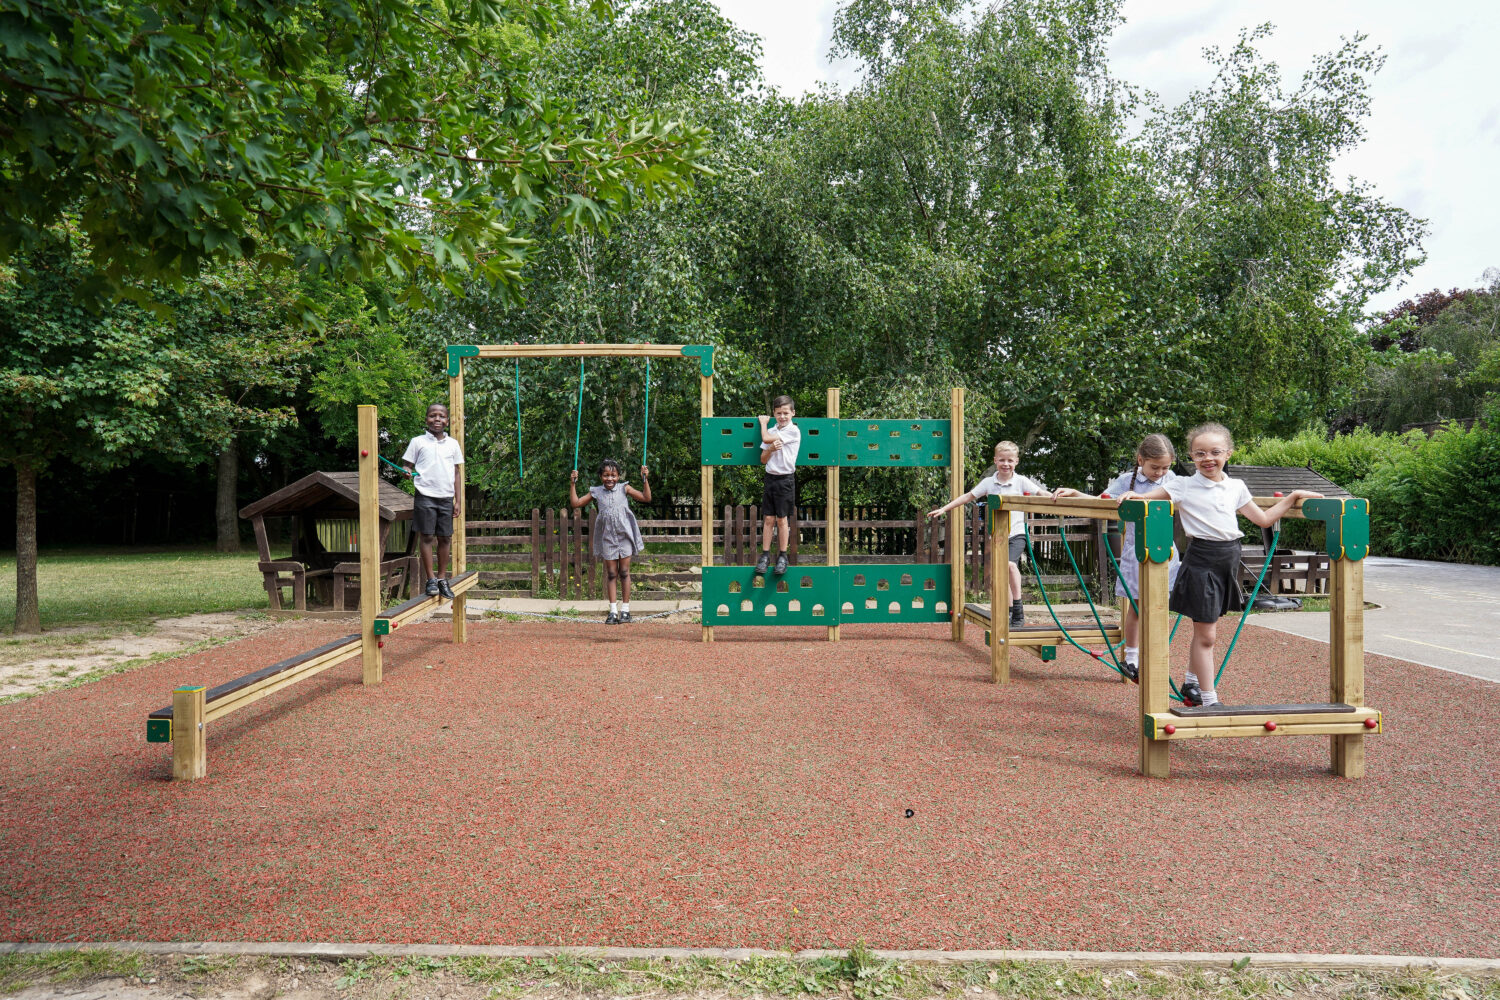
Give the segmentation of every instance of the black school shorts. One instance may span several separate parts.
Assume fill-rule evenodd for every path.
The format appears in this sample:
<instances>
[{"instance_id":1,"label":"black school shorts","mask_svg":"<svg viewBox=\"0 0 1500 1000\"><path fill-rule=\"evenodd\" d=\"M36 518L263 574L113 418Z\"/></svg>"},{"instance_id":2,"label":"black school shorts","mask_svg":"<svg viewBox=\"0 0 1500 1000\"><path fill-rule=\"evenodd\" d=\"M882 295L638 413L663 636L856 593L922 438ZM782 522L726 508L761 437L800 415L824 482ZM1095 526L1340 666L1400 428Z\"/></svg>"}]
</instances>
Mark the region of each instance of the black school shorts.
<instances>
[{"instance_id":1,"label":"black school shorts","mask_svg":"<svg viewBox=\"0 0 1500 1000\"><path fill-rule=\"evenodd\" d=\"M795 473L781 475L765 474L762 501L762 517L792 517L795 510Z\"/></svg>"},{"instance_id":2,"label":"black school shorts","mask_svg":"<svg viewBox=\"0 0 1500 1000\"><path fill-rule=\"evenodd\" d=\"M415 530L421 535L448 537L453 535L453 497L442 498L432 497L417 491L414 498L413 522Z\"/></svg>"}]
</instances>

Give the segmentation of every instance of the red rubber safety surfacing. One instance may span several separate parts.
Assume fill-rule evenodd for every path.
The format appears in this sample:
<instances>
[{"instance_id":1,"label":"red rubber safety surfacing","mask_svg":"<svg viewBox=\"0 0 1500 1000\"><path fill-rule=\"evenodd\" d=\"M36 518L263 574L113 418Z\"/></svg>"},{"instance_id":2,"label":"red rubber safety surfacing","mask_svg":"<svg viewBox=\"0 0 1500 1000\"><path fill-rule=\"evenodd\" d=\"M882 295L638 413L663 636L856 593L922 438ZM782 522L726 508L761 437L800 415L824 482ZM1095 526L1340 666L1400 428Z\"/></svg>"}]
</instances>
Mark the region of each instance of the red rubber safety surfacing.
<instances>
[{"instance_id":1,"label":"red rubber safety surfacing","mask_svg":"<svg viewBox=\"0 0 1500 1000\"><path fill-rule=\"evenodd\" d=\"M1500 744L1489 738L1500 709L1500 685L1368 654L1367 701L1401 722L1365 743L1366 777L1349 781L1330 774L1327 738L1172 740L1170 779L1141 779L1136 770L1142 725L1137 696L1089 657L1063 647L1051 663L1013 655L1009 685L993 685L980 629L953 644L948 625L846 625L837 644L818 627L723 628L705 645L696 626L472 623L467 645L453 645L448 622L410 623L384 653L383 683L365 687L357 657L209 725L207 778L172 783L168 747L144 742L144 718L184 682L214 685L349 633L350 622L292 622L257 636L0 707L0 941L346 941L639 946L965 948L1494 955L1500 876ZM1327 645L1251 626L1240 635L1241 662L1276 667L1227 674L1220 688L1236 702L1291 703L1328 690ZM1211 837L1214 878L1168 880L1192 830ZM1225 906L1224 899L1264 897L1267 872L1289 873L1317 891L1278 894L1276 908ZM1178 635L1172 662L1186 663L1190 636ZM172 906L171 898L211 900L211 905Z\"/></svg>"}]
</instances>

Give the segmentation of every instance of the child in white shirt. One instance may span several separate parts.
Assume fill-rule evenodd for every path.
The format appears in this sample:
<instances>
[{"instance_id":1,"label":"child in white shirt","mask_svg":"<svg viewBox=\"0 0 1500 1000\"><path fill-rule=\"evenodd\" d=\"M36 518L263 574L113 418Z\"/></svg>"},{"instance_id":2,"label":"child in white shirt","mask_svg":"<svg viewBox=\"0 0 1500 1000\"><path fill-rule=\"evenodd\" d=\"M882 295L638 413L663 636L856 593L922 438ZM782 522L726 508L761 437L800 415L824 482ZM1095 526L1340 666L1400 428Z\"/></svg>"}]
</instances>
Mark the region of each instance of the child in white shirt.
<instances>
[{"instance_id":1,"label":"child in white shirt","mask_svg":"<svg viewBox=\"0 0 1500 1000\"><path fill-rule=\"evenodd\" d=\"M1026 476L1017 474L1016 470L1019 460L1019 448L1014 442L1002 441L996 445L994 455L996 473L984 478L970 491L927 514L928 518L939 517L954 508L993 494L1051 496L1044 486ZM1018 511L1011 511L1008 538L1008 567L1012 599L1010 613L1010 627L1019 627L1025 624L1018 559L1025 548L1025 513ZM992 615L1001 613L1000 609L991 608Z\"/></svg>"},{"instance_id":2,"label":"child in white shirt","mask_svg":"<svg viewBox=\"0 0 1500 1000\"><path fill-rule=\"evenodd\" d=\"M795 407L792 397L781 395L772 400L771 415L760 415L759 420L762 441L760 459L764 469L762 511L764 516L763 549L755 568L755 573L763 575L767 570L770 560L770 548L774 533L779 544L774 573L779 576L787 571L790 534L789 519L795 512L796 495L795 470L802 432L793 422ZM774 419L774 427L767 426Z\"/></svg>"},{"instance_id":3,"label":"child in white shirt","mask_svg":"<svg viewBox=\"0 0 1500 1000\"><path fill-rule=\"evenodd\" d=\"M1119 499L1173 500L1185 534L1191 539L1175 586L1171 589L1170 609L1194 620L1189 666L1181 693L1185 705L1218 705L1213 664L1217 621L1223 614L1244 608L1244 598L1239 585L1240 552L1243 534L1235 515L1267 528L1303 499L1321 497L1319 493L1298 489L1263 511L1255 502L1243 481L1229 478L1224 471L1234 450L1230 432L1218 423L1207 423L1194 428L1187 437L1188 450L1197 470L1193 476L1175 479L1147 492L1125 491Z\"/></svg>"}]
</instances>

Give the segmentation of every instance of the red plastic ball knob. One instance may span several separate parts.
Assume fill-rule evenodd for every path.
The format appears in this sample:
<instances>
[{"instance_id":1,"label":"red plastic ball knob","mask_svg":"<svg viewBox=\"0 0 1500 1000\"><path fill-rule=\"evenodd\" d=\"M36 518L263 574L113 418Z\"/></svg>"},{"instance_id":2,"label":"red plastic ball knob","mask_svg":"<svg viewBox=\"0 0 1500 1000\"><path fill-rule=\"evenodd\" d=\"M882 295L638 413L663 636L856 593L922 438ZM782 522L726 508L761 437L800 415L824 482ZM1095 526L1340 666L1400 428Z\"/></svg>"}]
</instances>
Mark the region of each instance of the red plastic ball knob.
<instances>
[{"instance_id":1,"label":"red plastic ball knob","mask_svg":"<svg viewBox=\"0 0 1500 1000\"><path fill-rule=\"evenodd\" d=\"M1273 720L1267 720L1264 724L1264 728L1268 731L1274 731L1278 728L1277 723Z\"/></svg>"},{"instance_id":2,"label":"red plastic ball knob","mask_svg":"<svg viewBox=\"0 0 1500 1000\"><path fill-rule=\"evenodd\" d=\"M1368 718L1364 720L1365 728L1374 730L1378 725L1378 721L1373 718Z\"/></svg>"},{"instance_id":3,"label":"red plastic ball knob","mask_svg":"<svg viewBox=\"0 0 1500 1000\"><path fill-rule=\"evenodd\" d=\"M361 457L369 457L369 451L365 449L361 449L360 453Z\"/></svg>"},{"instance_id":4,"label":"red plastic ball knob","mask_svg":"<svg viewBox=\"0 0 1500 1000\"><path fill-rule=\"evenodd\" d=\"M1106 499L1110 498L1110 494L1106 492L1101 494L1101 498Z\"/></svg>"},{"instance_id":5,"label":"red plastic ball knob","mask_svg":"<svg viewBox=\"0 0 1500 1000\"><path fill-rule=\"evenodd\" d=\"M385 644L384 640L377 640L377 648L383 648Z\"/></svg>"},{"instance_id":6,"label":"red plastic ball knob","mask_svg":"<svg viewBox=\"0 0 1500 1000\"><path fill-rule=\"evenodd\" d=\"M1171 724L1166 724L1163 728L1164 733L1168 735L1173 735L1177 731L1175 725Z\"/></svg>"},{"instance_id":7,"label":"red plastic ball knob","mask_svg":"<svg viewBox=\"0 0 1500 1000\"><path fill-rule=\"evenodd\" d=\"M1285 494L1281 491L1277 491L1272 495L1275 497L1281 497Z\"/></svg>"}]
</instances>

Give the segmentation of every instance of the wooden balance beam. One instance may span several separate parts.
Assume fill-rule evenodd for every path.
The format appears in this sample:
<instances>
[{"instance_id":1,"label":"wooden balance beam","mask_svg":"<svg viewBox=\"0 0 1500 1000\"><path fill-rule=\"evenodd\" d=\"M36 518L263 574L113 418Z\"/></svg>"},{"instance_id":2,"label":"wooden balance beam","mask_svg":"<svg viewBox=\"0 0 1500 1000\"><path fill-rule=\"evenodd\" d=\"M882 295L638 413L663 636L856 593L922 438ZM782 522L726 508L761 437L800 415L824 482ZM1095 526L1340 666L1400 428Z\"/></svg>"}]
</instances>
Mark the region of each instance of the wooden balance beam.
<instances>
[{"instance_id":1,"label":"wooden balance beam","mask_svg":"<svg viewBox=\"0 0 1500 1000\"><path fill-rule=\"evenodd\" d=\"M376 637L388 635L401 625L424 617L448 599L444 597L423 595L379 612L374 620L373 633ZM478 570L472 570L461 574L448 582L456 597L462 595L478 583Z\"/></svg>"},{"instance_id":2,"label":"wooden balance beam","mask_svg":"<svg viewBox=\"0 0 1500 1000\"><path fill-rule=\"evenodd\" d=\"M173 704L149 713L147 721L147 742L173 744L173 779L196 779L206 776L206 725L295 683L361 655L361 635L353 634L301 653L210 689L203 686L184 686L173 691Z\"/></svg>"}]
</instances>

